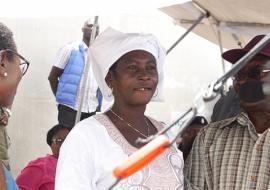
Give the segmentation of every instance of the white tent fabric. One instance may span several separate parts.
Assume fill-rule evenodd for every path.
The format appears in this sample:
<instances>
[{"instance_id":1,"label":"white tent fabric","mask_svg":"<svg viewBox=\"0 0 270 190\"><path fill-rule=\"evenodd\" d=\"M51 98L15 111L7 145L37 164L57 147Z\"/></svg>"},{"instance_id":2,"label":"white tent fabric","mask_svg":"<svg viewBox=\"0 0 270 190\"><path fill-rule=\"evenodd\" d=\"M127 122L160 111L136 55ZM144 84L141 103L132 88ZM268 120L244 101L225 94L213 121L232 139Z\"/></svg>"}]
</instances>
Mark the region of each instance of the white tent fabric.
<instances>
[{"instance_id":1,"label":"white tent fabric","mask_svg":"<svg viewBox=\"0 0 270 190\"><path fill-rule=\"evenodd\" d=\"M185 28L189 28L197 19L201 13L206 12L209 14L209 18L204 18L202 21L193 31L200 36L212 42L217 44L219 43L218 36L218 32L220 32L222 46L229 49L232 48L239 48L239 43L242 45L246 44L249 39L254 36L260 34L267 34L270 30L270 12L267 10L270 6L270 1L266 0L255 1L253 0L239 0L235 1L231 0L224 0L220 1L214 0L196 0L161 8L159 9L174 19L175 23Z\"/></svg>"}]
</instances>

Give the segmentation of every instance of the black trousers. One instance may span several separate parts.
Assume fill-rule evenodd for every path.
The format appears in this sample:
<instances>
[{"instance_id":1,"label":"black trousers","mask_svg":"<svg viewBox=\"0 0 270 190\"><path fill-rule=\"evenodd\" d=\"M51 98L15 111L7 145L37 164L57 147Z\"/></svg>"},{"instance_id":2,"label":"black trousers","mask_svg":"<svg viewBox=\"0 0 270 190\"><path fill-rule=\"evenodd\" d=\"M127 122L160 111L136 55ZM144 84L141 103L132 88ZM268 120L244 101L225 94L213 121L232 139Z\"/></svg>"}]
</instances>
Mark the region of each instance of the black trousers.
<instances>
[{"instance_id":1,"label":"black trousers","mask_svg":"<svg viewBox=\"0 0 270 190\"><path fill-rule=\"evenodd\" d=\"M58 106L58 120L59 124L72 128L74 127L76 118L77 111L67 106L60 104ZM81 116L80 120L82 120L96 114L96 112L87 113L83 112L81 112Z\"/></svg>"}]
</instances>

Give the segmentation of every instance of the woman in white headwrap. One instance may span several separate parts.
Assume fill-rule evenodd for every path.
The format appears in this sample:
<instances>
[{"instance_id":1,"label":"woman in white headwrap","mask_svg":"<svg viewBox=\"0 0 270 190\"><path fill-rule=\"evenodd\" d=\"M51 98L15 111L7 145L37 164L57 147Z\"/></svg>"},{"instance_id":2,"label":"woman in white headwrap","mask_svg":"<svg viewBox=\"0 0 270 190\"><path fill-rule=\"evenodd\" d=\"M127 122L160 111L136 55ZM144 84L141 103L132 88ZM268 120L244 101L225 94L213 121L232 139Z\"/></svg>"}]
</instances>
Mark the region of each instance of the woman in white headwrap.
<instances>
[{"instance_id":1,"label":"woman in white headwrap","mask_svg":"<svg viewBox=\"0 0 270 190\"><path fill-rule=\"evenodd\" d=\"M144 145L136 143L137 138L146 138L157 133L162 127L161 123L149 117L144 115L147 104L152 100L162 100L163 66L164 60L166 53L164 49L153 35L147 34L129 34L116 31L108 27L95 41L89 48L90 55L89 55L97 81L105 99L110 100L114 100L113 106L104 113L88 118L77 124L68 136L62 146L57 168L56 181L55 190L86 190L107 189L115 180L112 176L112 171L116 166L130 155ZM183 177L182 173L183 161L182 154L174 147L170 147L154 161L127 179L120 182L114 189L147 189L158 190L183 189Z\"/></svg>"}]
</instances>

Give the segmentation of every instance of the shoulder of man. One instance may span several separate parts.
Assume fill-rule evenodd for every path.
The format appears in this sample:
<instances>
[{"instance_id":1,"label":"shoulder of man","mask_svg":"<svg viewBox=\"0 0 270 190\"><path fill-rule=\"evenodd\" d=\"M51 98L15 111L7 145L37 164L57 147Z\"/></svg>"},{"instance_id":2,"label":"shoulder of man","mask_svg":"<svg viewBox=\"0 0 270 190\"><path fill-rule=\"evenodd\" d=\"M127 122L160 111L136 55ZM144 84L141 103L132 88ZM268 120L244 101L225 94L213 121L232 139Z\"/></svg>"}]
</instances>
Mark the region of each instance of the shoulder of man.
<instances>
[{"instance_id":1,"label":"shoulder of man","mask_svg":"<svg viewBox=\"0 0 270 190\"><path fill-rule=\"evenodd\" d=\"M220 133L228 127L232 127L234 122L237 122L237 116L235 117L230 118L215 122L209 123L209 124L202 128L198 134L199 135L203 134L203 135L207 136L211 135L209 136L216 135L218 133Z\"/></svg>"},{"instance_id":2,"label":"shoulder of man","mask_svg":"<svg viewBox=\"0 0 270 190\"><path fill-rule=\"evenodd\" d=\"M60 50L70 50L70 51L75 48L79 48L79 47L82 43L82 41L71 41L67 43L60 47Z\"/></svg>"},{"instance_id":3,"label":"shoulder of man","mask_svg":"<svg viewBox=\"0 0 270 190\"><path fill-rule=\"evenodd\" d=\"M72 42L67 42L69 43L65 44L64 48L65 47L70 49L79 48L79 46L83 43L80 41L70 41Z\"/></svg>"}]
</instances>

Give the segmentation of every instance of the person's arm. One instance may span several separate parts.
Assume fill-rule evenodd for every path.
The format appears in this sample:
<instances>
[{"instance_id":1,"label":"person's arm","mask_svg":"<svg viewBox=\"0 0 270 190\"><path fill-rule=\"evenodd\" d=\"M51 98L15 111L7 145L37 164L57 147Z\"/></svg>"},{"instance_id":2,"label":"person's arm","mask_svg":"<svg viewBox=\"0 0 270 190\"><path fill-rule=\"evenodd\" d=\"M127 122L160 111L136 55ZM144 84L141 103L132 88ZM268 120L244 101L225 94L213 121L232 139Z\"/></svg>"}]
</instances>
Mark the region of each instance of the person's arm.
<instances>
[{"instance_id":1,"label":"person's arm","mask_svg":"<svg viewBox=\"0 0 270 190\"><path fill-rule=\"evenodd\" d=\"M20 190L32 190L39 189L39 188L42 184L42 182L44 174L41 168L37 167L33 165L34 166L26 166L18 176L16 179L16 182Z\"/></svg>"},{"instance_id":2,"label":"person's arm","mask_svg":"<svg viewBox=\"0 0 270 190\"><path fill-rule=\"evenodd\" d=\"M201 131L196 138L193 144L192 149L185 162L184 171L185 185L185 189L188 190L207 190L208 188L206 184L205 167L204 160L205 162L204 155L205 155L204 148L204 134L202 129Z\"/></svg>"},{"instance_id":3,"label":"person's arm","mask_svg":"<svg viewBox=\"0 0 270 190\"><path fill-rule=\"evenodd\" d=\"M57 90L59 77L62 75L63 71L63 69L53 66L50 72L48 79L50 83L51 89L54 95L55 96L56 96L56 92Z\"/></svg>"},{"instance_id":4,"label":"person's arm","mask_svg":"<svg viewBox=\"0 0 270 190\"><path fill-rule=\"evenodd\" d=\"M69 60L72 49L72 46L69 44L68 44L59 49L59 50L55 59L54 64L52 67L52 68L48 77L48 79L50 83L51 89L54 95L56 96L56 95L58 84L59 79L63 72Z\"/></svg>"}]
</instances>

